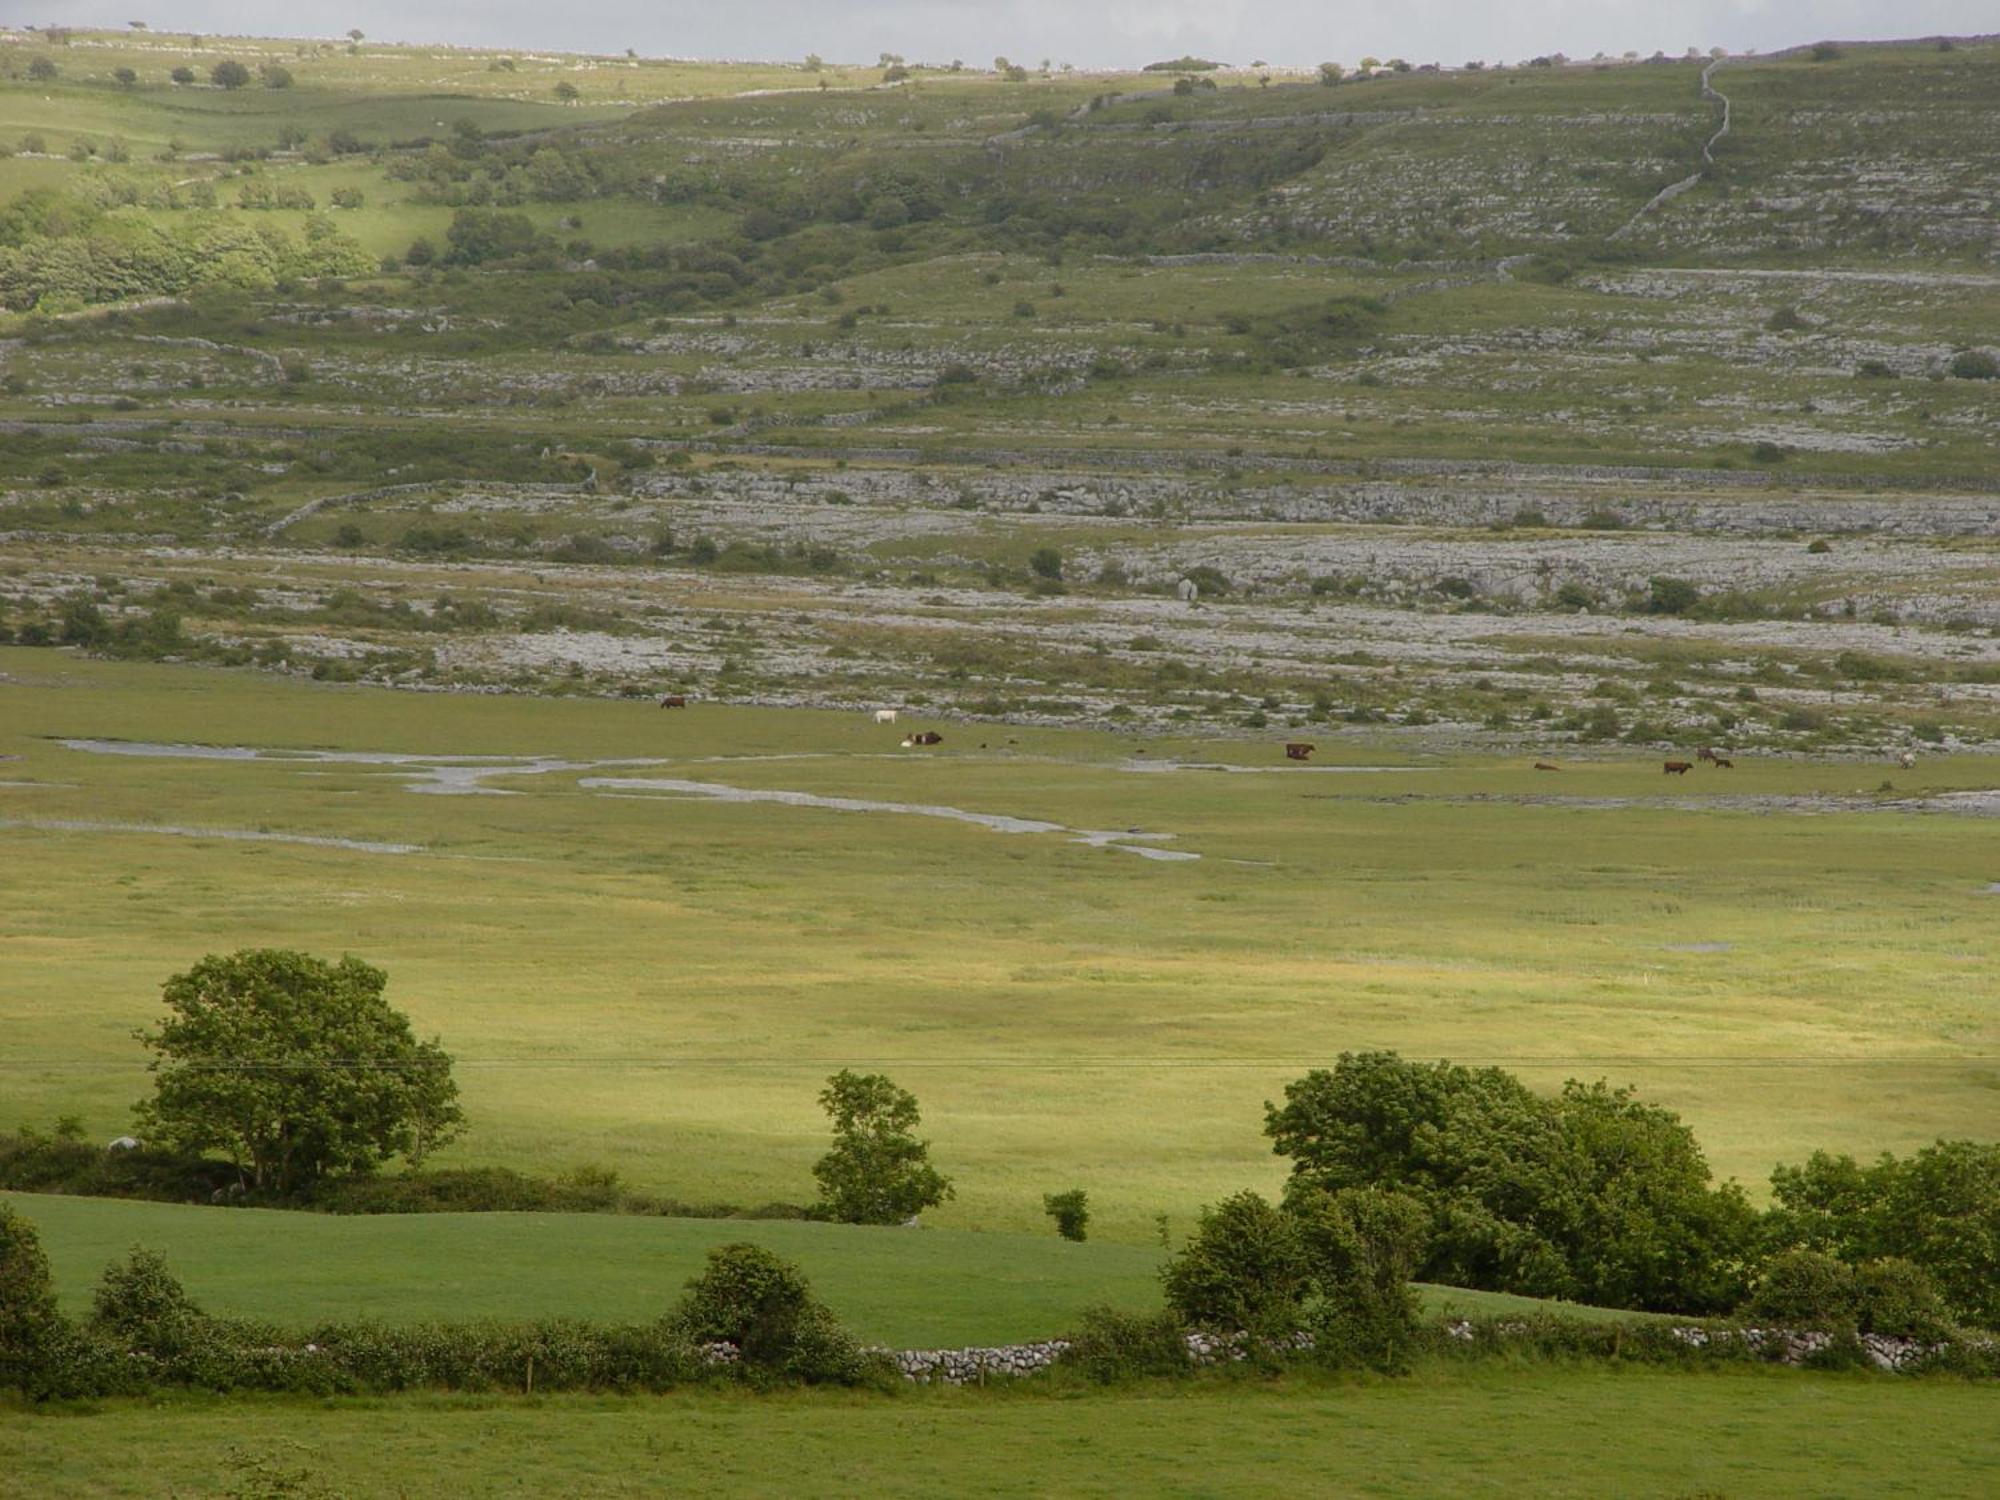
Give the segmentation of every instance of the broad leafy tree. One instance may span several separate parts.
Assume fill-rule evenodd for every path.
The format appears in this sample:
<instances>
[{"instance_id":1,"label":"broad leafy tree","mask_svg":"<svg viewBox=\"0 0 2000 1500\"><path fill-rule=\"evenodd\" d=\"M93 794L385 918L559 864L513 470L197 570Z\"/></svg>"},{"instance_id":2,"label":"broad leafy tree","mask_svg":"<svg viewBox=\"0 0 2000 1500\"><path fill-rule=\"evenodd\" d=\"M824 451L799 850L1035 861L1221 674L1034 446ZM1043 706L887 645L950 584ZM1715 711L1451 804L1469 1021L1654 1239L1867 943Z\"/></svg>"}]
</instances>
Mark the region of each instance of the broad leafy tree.
<instances>
[{"instance_id":1,"label":"broad leafy tree","mask_svg":"<svg viewBox=\"0 0 2000 1500\"><path fill-rule=\"evenodd\" d=\"M1932 1276L1958 1317L1982 1327L2000 1328L2000 1144L1941 1140L1902 1159L1886 1153L1868 1166L1848 1156L1816 1153L1801 1166L1779 1166L1772 1175L1774 1205L1761 1226L1767 1248L1813 1250L1853 1264L1888 1257L1908 1260Z\"/></svg>"},{"instance_id":2,"label":"broad leafy tree","mask_svg":"<svg viewBox=\"0 0 2000 1500\"><path fill-rule=\"evenodd\" d=\"M266 949L205 958L163 986L168 1018L138 1038L154 1051L155 1095L137 1106L141 1128L156 1144L188 1152L225 1151L257 1190L290 1195L331 1174L365 1171L401 1155L415 1161L454 1137L462 1121L449 1057L436 1041L418 1042L406 1017L386 1004L384 972L350 956L333 965L300 952Z\"/></svg>"},{"instance_id":3,"label":"broad leafy tree","mask_svg":"<svg viewBox=\"0 0 2000 1500\"><path fill-rule=\"evenodd\" d=\"M821 1188L823 1209L835 1220L853 1223L890 1224L902 1222L953 1195L952 1184L928 1160L928 1144L913 1134L920 1121L917 1099L885 1076L843 1070L830 1078L819 1099L834 1125L834 1146L813 1168Z\"/></svg>"},{"instance_id":4,"label":"broad leafy tree","mask_svg":"<svg viewBox=\"0 0 2000 1500\"><path fill-rule=\"evenodd\" d=\"M1637 1101L1629 1091L1572 1082L1555 1098L1537 1095L1503 1070L1409 1063L1391 1053L1343 1055L1334 1069L1316 1071L1288 1086L1284 1104L1267 1106L1267 1130L1277 1152L1294 1159L1287 1201L1314 1192L1373 1187L1409 1194L1428 1210L1430 1230L1418 1275L1457 1284L1626 1306L1692 1312L1727 1309L1742 1297L1755 1218L1735 1184L1716 1186L1690 1130L1669 1111Z\"/></svg>"}]
</instances>

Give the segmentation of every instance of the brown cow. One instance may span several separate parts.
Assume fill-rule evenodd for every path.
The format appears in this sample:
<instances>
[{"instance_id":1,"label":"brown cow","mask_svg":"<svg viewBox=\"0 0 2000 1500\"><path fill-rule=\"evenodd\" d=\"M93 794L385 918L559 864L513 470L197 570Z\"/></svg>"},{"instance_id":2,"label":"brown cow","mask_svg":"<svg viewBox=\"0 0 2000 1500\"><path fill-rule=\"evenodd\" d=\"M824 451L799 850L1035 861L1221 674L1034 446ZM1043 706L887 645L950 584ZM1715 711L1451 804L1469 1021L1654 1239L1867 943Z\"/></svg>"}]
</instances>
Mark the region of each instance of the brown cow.
<instances>
[{"instance_id":1,"label":"brown cow","mask_svg":"<svg viewBox=\"0 0 2000 1500\"><path fill-rule=\"evenodd\" d=\"M1713 762L1718 769L1733 769L1733 760L1727 757L1716 755Z\"/></svg>"},{"instance_id":2,"label":"brown cow","mask_svg":"<svg viewBox=\"0 0 2000 1500\"><path fill-rule=\"evenodd\" d=\"M1542 772L1552 772L1559 771L1560 767L1555 764L1538 760L1534 765L1533 769Z\"/></svg>"},{"instance_id":3,"label":"brown cow","mask_svg":"<svg viewBox=\"0 0 2000 1500\"><path fill-rule=\"evenodd\" d=\"M661 697L658 706L662 709L684 709L687 705L687 697L682 694L672 694Z\"/></svg>"},{"instance_id":4,"label":"brown cow","mask_svg":"<svg viewBox=\"0 0 2000 1500\"><path fill-rule=\"evenodd\" d=\"M941 743L943 737L938 731L913 732L905 737L901 743L904 747L935 745Z\"/></svg>"},{"instance_id":5,"label":"brown cow","mask_svg":"<svg viewBox=\"0 0 2000 1500\"><path fill-rule=\"evenodd\" d=\"M1683 775L1692 770L1692 763L1687 761L1673 760L1668 760L1663 763L1664 774Z\"/></svg>"},{"instance_id":6,"label":"brown cow","mask_svg":"<svg viewBox=\"0 0 2000 1500\"><path fill-rule=\"evenodd\" d=\"M1316 748L1314 744L1306 742L1287 742L1283 748L1288 759L1302 762L1308 760Z\"/></svg>"},{"instance_id":7,"label":"brown cow","mask_svg":"<svg viewBox=\"0 0 2000 1500\"><path fill-rule=\"evenodd\" d=\"M1703 746L1696 751L1696 760L1700 762L1715 762L1718 758L1717 754L1713 747Z\"/></svg>"}]
</instances>

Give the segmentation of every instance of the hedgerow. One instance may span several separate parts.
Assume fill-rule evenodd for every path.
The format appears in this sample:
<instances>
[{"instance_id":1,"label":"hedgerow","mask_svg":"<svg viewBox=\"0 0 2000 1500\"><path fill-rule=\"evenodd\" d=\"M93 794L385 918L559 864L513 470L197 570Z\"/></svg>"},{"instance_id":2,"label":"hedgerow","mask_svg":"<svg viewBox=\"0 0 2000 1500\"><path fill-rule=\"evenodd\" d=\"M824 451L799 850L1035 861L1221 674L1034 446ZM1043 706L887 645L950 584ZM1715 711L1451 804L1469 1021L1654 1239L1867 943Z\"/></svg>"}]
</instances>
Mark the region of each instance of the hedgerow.
<instances>
[{"instance_id":1,"label":"hedgerow","mask_svg":"<svg viewBox=\"0 0 2000 1500\"><path fill-rule=\"evenodd\" d=\"M865 1350L815 1297L799 1269L762 1248L742 1243L715 1248L676 1306L652 1323L603 1324L556 1318L519 1322L440 1322L391 1327L369 1323L325 1322L300 1335L262 1323L211 1315L194 1303L160 1257L140 1249L106 1270L87 1322L74 1324L57 1311L46 1258L30 1223L0 1203L0 1387L38 1401L138 1394L168 1388L317 1395L374 1394L414 1390L656 1392L702 1382L747 1380L757 1384L882 1384L888 1369L881 1355Z\"/></svg>"}]
</instances>

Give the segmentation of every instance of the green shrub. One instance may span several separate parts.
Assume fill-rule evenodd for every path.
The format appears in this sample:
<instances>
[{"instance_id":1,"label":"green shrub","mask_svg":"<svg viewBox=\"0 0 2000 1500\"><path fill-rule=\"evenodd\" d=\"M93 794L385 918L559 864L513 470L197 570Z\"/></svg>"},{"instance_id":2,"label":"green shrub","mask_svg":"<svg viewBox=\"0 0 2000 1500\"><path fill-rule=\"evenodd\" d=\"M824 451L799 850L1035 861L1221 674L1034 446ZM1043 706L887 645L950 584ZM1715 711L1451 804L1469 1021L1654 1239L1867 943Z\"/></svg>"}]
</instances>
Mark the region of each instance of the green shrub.
<instances>
[{"instance_id":1,"label":"green shrub","mask_svg":"<svg viewBox=\"0 0 2000 1500\"><path fill-rule=\"evenodd\" d=\"M1194 1236L1160 1272L1167 1303L1183 1323L1224 1332L1245 1332L1258 1336L1275 1336L1292 1331L1300 1322L1303 1301L1310 1287L1310 1267L1297 1218L1279 1211L1258 1193L1246 1190L1202 1210Z\"/></svg>"},{"instance_id":2,"label":"green shrub","mask_svg":"<svg viewBox=\"0 0 2000 1500\"><path fill-rule=\"evenodd\" d=\"M1857 651L1847 650L1839 653L1834 660L1834 670L1843 677L1856 681L1893 681L1905 679L1908 673L1895 663Z\"/></svg>"},{"instance_id":3,"label":"green shrub","mask_svg":"<svg viewBox=\"0 0 2000 1500\"><path fill-rule=\"evenodd\" d=\"M1700 601L1700 591L1692 581L1657 575L1649 580L1649 593L1646 603L1646 612L1655 614L1682 615L1692 610Z\"/></svg>"},{"instance_id":4,"label":"green shrub","mask_svg":"<svg viewBox=\"0 0 2000 1500\"><path fill-rule=\"evenodd\" d=\"M44 1361L62 1331L48 1262L33 1226L9 1205L0 1202L0 1390L18 1389L30 1394L40 1393Z\"/></svg>"},{"instance_id":5,"label":"green shrub","mask_svg":"<svg viewBox=\"0 0 2000 1500\"><path fill-rule=\"evenodd\" d=\"M735 1243L710 1249L704 1270L688 1282L686 1294L670 1320L673 1327L694 1344L728 1343L737 1349L743 1369L754 1374L807 1383L852 1383L862 1378L871 1361L814 1295L798 1267L758 1245Z\"/></svg>"},{"instance_id":6,"label":"green shrub","mask_svg":"<svg viewBox=\"0 0 2000 1500\"><path fill-rule=\"evenodd\" d=\"M108 1266L93 1296L92 1322L98 1327L128 1337L144 1338L205 1318L159 1254L135 1246L125 1261Z\"/></svg>"},{"instance_id":7,"label":"green shrub","mask_svg":"<svg viewBox=\"0 0 2000 1500\"><path fill-rule=\"evenodd\" d=\"M1429 1240L1430 1222L1424 1203L1406 1194L1370 1187L1303 1195L1287 1207L1297 1216L1307 1260L1318 1295L1306 1323L1314 1335L1314 1357L1324 1364L1391 1370L1403 1368L1418 1337L1420 1303L1410 1282Z\"/></svg>"},{"instance_id":8,"label":"green shrub","mask_svg":"<svg viewBox=\"0 0 2000 1500\"><path fill-rule=\"evenodd\" d=\"M1106 1307L1093 1307L1080 1314L1077 1327L1071 1332L1061 1362L1095 1383L1107 1384L1147 1377L1185 1377L1194 1371L1181 1322L1171 1312L1129 1313Z\"/></svg>"},{"instance_id":9,"label":"green shrub","mask_svg":"<svg viewBox=\"0 0 2000 1500\"><path fill-rule=\"evenodd\" d=\"M1951 1337L1954 1321L1934 1278L1918 1265L1902 1258L1889 1257L1866 1262L1856 1268L1854 1282L1861 1332L1931 1341Z\"/></svg>"},{"instance_id":10,"label":"green shrub","mask_svg":"<svg viewBox=\"0 0 2000 1500\"><path fill-rule=\"evenodd\" d=\"M1981 350L1969 350L1958 353L1949 363L1948 372L1954 378L1970 380L1992 380L2000 377L2000 361L1992 353Z\"/></svg>"},{"instance_id":11,"label":"green shrub","mask_svg":"<svg viewBox=\"0 0 2000 1500\"><path fill-rule=\"evenodd\" d=\"M1815 1250L1792 1250L1770 1259L1749 1295L1738 1310L1741 1317L1753 1322L1790 1329L1853 1329L1858 1321L1858 1298L1853 1269L1843 1261Z\"/></svg>"},{"instance_id":12,"label":"green shrub","mask_svg":"<svg viewBox=\"0 0 2000 1500\"><path fill-rule=\"evenodd\" d=\"M61 639L66 644L90 647L102 645L111 638L111 629L102 611L86 594L75 594L64 599L61 608Z\"/></svg>"},{"instance_id":13,"label":"green shrub","mask_svg":"<svg viewBox=\"0 0 2000 1500\"><path fill-rule=\"evenodd\" d=\"M1044 1196L1044 1211L1055 1223L1058 1232L1066 1241L1081 1242L1086 1239L1088 1222L1090 1217L1085 1190L1078 1188Z\"/></svg>"}]
</instances>

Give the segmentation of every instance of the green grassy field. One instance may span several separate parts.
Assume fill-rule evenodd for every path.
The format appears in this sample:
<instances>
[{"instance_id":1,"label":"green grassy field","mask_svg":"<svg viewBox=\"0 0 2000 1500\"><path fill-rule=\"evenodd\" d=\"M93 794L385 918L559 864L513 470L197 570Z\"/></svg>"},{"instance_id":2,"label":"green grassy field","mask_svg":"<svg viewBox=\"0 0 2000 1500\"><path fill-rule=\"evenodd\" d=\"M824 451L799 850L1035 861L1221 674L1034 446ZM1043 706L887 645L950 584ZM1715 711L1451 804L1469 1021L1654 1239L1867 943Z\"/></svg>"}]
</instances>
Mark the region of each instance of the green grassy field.
<instances>
[{"instance_id":1,"label":"green grassy field","mask_svg":"<svg viewBox=\"0 0 2000 1500\"><path fill-rule=\"evenodd\" d=\"M209 1310L304 1329L320 1321L372 1320L393 1323L447 1319L568 1317L617 1322L649 1322L673 1304L711 1246L746 1240L764 1245L801 1265L819 1295L864 1339L892 1347L939 1347L1045 1338L1067 1331L1086 1306L1157 1307L1159 1248L1097 1240L1075 1245L1049 1235L886 1229L795 1222L667 1219L581 1214L449 1214L346 1217L17 1194L7 1200L37 1228L67 1310L84 1315L101 1271L138 1244L164 1255L198 1302ZM1433 1313L1547 1312L1592 1320L1629 1320L1647 1315L1453 1288L1424 1287L1425 1306Z\"/></svg>"},{"instance_id":2,"label":"green grassy field","mask_svg":"<svg viewBox=\"0 0 2000 1500\"><path fill-rule=\"evenodd\" d=\"M1995 1093L1993 846L1983 819L1881 813L1816 816L1700 807L1699 798L1853 791L1874 783L1853 766L1767 761L1684 787L1695 807L1625 805L1663 792L1656 759L1574 762L1559 807L1518 800L1549 791L1522 762L1434 758L1400 771L1287 770L1269 741L1147 742L1148 756L1256 765L1257 774L1129 771L1131 743L1107 735L949 723L937 753L911 756L864 716L705 705L664 715L647 702L414 694L0 651L5 869L0 1049L9 1115L39 1122L73 1110L109 1138L147 1085L133 1030L155 1014L158 983L205 952L271 944L360 954L389 970L391 999L455 1053L472 1130L447 1159L550 1170L597 1161L646 1188L700 1201L804 1200L825 1135L813 1095L843 1065L885 1070L918 1092L936 1157L960 1185L939 1226L1040 1231L1043 1192L1085 1186L1105 1238L1149 1242L1159 1213L1184 1231L1201 1202L1281 1176L1260 1132L1262 1104L1289 1079L1349 1048L1505 1062L1538 1086L1605 1075L1685 1112L1719 1168L1758 1189L1771 1165L1822 1147L1866 1153L1990 1131ZM170 759L80 753L57 735L414 754L563 757L563 768L491 782L509 796L417 796L397 765ZM749 790L854 797L1040 819L1074 830L1153 830L1199 860L1163 863L1045 833L1005 834L931 816L726 803L586 780L667 776ZM421 845L405 855L144 831L160 826ZM1958 756L1915 773L1930 787L1992 786L1992 763Z\"/></svg>"},{"instance_id":3,"label":"green grassy field","mask_svg":"<svg viewBox=\"0 0 2000 1500\"><path fill-rule=\"evenodd\" d=\"M1346 1049L1505 1065L1539 1088L1605 1077L1685 1115L1717 1168L1761 1199L1773 1163L1992 1135L2000 1110L2000 859L1990 813L2000 780L2000 582L1991 564L2000 280L1995 274L1994 40L1727 61L1734 128L1699 187L1635 220L1654 192L1693 170L1717 115L1693 60L1404 74L1322 86L1283 68L1173 95L1169 76L825 67L135 33L6 31L0 66L0 1128L77 1116L96 1141L128 1130L162 981L207 953L274 944L380 964L394 1004L453 1052L470 1128L435 1164L613 1168L634 1189L704 1204L809 1200L827 1129L814 1095L838 1067L887 1072L914 1092L955 1197L913 1230L569 1215L352 1218L24 1196L72 1312L132 1244L158 1249L210 1310L274 1320L657 1316L713 1243L748 1238L790 1255L863 1338L922 1347L1055 1335L1087 1304L1155 1305L1158 1260L1222 1194L1283 1180L1260 1129L1264 1101ZM117 1402L43 1415L0 1404L0 1496L884 1493L1725 1497L1985 1495L2000 1456L1991 1388L1778 1371L1682 1375L1498 1363L1371 1381L861 1396ZM92 601L111 652L274 668L123 664L45 648ZM65 738L318 753L233 758L95 753ZM1706 743L1734 749L1738 768L1663 781L1659 760ZM1087 1190L1091 1241L1057 1240L1042 1195ZM918 754L859 709L879 702L947 737ZM1525 1299L1424 1288L1429 1311L1530 1311ZM210 87L222 59L286 69L290 86ZM1199 610L1171 603L1176 579L1204 567Z\"/></svg>"},{"instance_id":4,"label":"green grassy field","mask_svg":"<svg viewBox=\"0 0 2000 1500\"><path fill-rule=\"evenodd\" d=\"M888 1399L695 1395L658 1399L412 1398L320 1404L209 1400L106 1403L88 1414L0 1414L0 1460L21 1492L69 1498L241 1492L256 1463L352 1498L454 1492L487 1495L850 1495L861 1491L1060 1495L1485 1497L1502 1496L1863 1500L1886 1496L1963 1500L1989 1493L2000 1395L1980 1386L1757 1372L1693 1376L1533 1368L1437 1372L1410 1381L1122 1391L1082 1400L939 1391Z\"/></svg>"}]
</instances>

